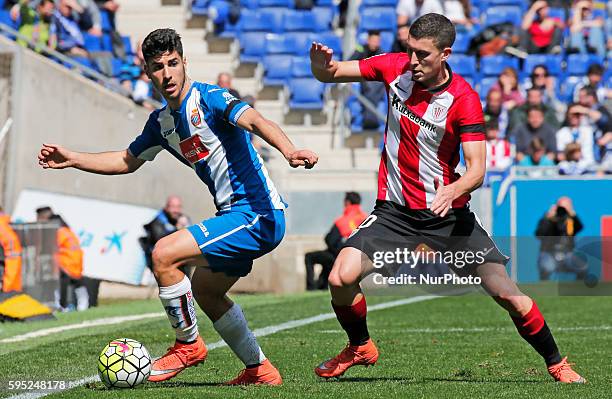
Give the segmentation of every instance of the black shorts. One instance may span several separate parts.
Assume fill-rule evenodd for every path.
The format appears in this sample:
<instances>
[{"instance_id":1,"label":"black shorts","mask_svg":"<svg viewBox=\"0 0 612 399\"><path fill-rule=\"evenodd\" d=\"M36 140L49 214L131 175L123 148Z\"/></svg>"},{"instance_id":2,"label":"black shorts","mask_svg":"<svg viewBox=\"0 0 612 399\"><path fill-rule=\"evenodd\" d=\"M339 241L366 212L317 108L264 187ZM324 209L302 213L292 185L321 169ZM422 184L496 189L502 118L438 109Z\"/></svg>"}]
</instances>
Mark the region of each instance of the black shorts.
<instances>
[{"instance_id":1,"label":"black shorts","mask_svg":"<svg viewBox=\"0 0 612 399\"><path fill-rule=\"evenodd\" d=\"M473 267L486 263L508 264L509 258L501 253L489 235L480 224L475 214L467 208L451 209L445 217L439 217L430 210L413 210L389 201L378 200L374 210L345 242L344 247L351 247L361 250L372 262L385 263L392 259L384 259L384 254L391 252L406 260L402 255L407 252L423 252L422 258L411 259L427 259L427 263L442 264L456 270L461 269L468 273ZM425 258L426 253L430 254Z\"/></svg>"}]
</instances>

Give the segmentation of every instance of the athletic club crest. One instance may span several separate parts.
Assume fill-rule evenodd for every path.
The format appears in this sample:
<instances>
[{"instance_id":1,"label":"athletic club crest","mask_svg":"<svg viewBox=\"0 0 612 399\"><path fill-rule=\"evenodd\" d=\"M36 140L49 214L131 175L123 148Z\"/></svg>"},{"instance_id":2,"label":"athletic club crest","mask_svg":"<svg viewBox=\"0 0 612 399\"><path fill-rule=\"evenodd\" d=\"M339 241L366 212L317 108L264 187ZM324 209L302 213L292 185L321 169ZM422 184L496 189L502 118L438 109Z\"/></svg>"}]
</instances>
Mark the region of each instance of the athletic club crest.
<instances>
[{"instance_id":1,"label":"athletic club crest","mask_svg":"<svg viewBox=\"0 0 612 399\"><path fill-rule=\"evenodd\" d=\"M197 128L201 127L201 124L202 122L200 114L197 108L194 108L191 113L191 115L190 120L193 126Z\"/></svg>"},{"instance_id":2,"label":"athletic club crest","mask_svg":"<svg viewBox=\"0 0 612 399\"><path fill-rule=\"evenodd\" d=\"M434 104L432 110L432 117L433 121L437 123L442 121L446 118L448 110L446 107L436 104Z\"/></svg>"}]
</instances>

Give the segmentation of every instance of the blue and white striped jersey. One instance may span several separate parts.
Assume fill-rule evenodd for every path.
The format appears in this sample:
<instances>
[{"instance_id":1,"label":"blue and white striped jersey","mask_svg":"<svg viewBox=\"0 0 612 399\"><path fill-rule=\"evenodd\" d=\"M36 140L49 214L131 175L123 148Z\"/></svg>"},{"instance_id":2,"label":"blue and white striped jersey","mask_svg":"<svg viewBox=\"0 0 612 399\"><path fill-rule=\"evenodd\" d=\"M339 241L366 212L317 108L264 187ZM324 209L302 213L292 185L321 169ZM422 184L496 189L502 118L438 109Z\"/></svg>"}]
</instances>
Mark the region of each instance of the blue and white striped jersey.
<instances>
[{"instance_id":1,"label":"blue and white striped jersey","mask_svg":"<svg viewBox=\"0 0 612 399\"><path fill-rule=\"evenodd\" d=\"M227 90L214 85L197 82L193 82L179 110L174 111L166 106L151 113L142 133L130 145L128 150L133 156L143 160L151 161L163 149L194 170L198 176L208 187L219 211L236 210L246 210L284 209L288 206L282 199L271 180L260 156L251 144L249 133L235 125L239 118L250 106L232 96Z\"/></svg>"}]
</instances>

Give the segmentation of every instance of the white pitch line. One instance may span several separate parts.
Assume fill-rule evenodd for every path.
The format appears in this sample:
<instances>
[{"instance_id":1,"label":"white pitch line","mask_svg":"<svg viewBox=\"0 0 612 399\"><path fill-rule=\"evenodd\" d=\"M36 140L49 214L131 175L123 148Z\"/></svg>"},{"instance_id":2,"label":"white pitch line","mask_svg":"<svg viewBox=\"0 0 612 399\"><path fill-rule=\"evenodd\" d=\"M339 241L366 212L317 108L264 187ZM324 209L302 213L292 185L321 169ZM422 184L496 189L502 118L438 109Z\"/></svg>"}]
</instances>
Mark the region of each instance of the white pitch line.
<instances>
[{"instance_id":1,"label":"white pitch line","mask_svg":"<svg viewBox=\"0 0 612 399\"><path fill-rule=\"evenodd\" d=\"M292 329L322 321L336 318L335 313L324 313L318 315L302 319L294 320L279 324L253 330L254 336L261 337L273 334L285 330ZM368 312L386 309L433 299L441 297L436 295L424 295L404 299L386 302L370 306L368 306ZM7 399L37 399L48 395L67 390L68 389L61 389L48 392L31 392L12 396ZM70 389L91 382L98 381L98 375L94 375L70 383ZM227 346L227 344L222 340L206 345L210 351Z\"/></svg>"},{"instance_id":2,"label":"white pitch line","mask_svg":"<svg viewBox=\"0 0 612 399\"><path fill-rule=\"evenodd\" d=\"M118 324L124 322L143 320L145 319L161 317L165 316L165 313L149 313L138 315L114 317L96 319L75 324L43 329L20 335L0 340L0 343L12 343L19 342L34 338L37 338L66 331L98 326Z\"/></svg>"}]
</instances>

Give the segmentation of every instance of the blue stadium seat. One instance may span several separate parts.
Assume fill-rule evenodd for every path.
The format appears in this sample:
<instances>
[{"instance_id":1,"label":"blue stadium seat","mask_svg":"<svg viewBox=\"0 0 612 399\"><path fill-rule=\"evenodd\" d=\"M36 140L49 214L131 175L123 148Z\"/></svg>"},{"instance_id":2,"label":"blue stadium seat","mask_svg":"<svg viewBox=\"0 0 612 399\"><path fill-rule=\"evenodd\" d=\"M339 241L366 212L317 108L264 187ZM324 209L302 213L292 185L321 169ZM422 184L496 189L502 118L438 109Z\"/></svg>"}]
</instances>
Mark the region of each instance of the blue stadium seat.
<instances>
[{"instance_id":1,"label":"blue stadium seat","mask_svg":"<svg viewBox=\"0 0 612 399\"><path fill-rule=\"evenodd\" d=\"M465 32L457 31L455 41L451 49L456 53L462 54L467 53L472 37L471 33Z\"/></svg>"},{"instance_id":2,"label":"blue stadium seat","mask_svg":"<svg viewBox=\"0 0 612 399\"><path fill-rule=\"evenodd\" d=\"M319 7L335 7L334 0L317 0L315 4Z\"/></svg>"},{"instance_id":3,"label":"blue stadium seat","mask_svg":"<svg viewBox=\"0 0 612 399\"><path fill-rule=\"evenodd\" d=\"M328 33L318 34L315 36L315 40L319 41L327 46L333 50L334 54L334 58L342 59L342 39L337 35L333 32L326 32Z\"/></svg>"},{"instance_id":4,"label":"blue stadium seat","mask_svg":"<svg viewBox=\"0 0 612 399\"><path fill-rule=\"evenodd\" d=\"M313 34L304 32L292 32L284 34L286 40L293 51L291 52L296 55L303 56L308 55L311 44L313 38Z\"/></svg>"},{"instance_id":5,"label":"blue stadium seat","mask_svg":"<svg viewBox=\"0 0 612 399\"><path fill-rule=\"evenodd\" d=\"M262 62L264 69L263 83L267 86L281 86L286 84L291 75L292 61L292 56L288 55L270 55L264 57Z\"/></svg>"},{"instance_id":6,"label":"blue stadium seat","mask_svg":"<svg viewBox=\"0 0 612 399\"><path fill-rule=\"evenodd\" d=\"M265 43L265 52L267 55L278 54L293 54L295 50L293 41L289 39L287 35L277 34L271 34L266 34Z\"/></svg>"},{"instance_id":7,"label":"blue stadium seat","mask_svg":"<svg viewBox=\"0 0 612 399\"><path fill-rule=\"evenodd\" d=\"M315 30L318 32L324 32L328 31L332 29L332 24L334 16L334 10L329 7L314 7L311 12L315 20Z\"/></svg>"},{"instance_id":8,"label":"blue stadium seat","mask_svg":"<svg viewBox=\"0 0 612 399\"><path fill-rule=\"evenodd\" d=\"M478 90L480 97L481 101L485 101L487 95L490 89L497 81L497 77L487 77L480 79L480 80L478 84Z\"/></svg>"},{"instance_id":9,"label":"blue stadium seat","mask_svg":"<svg viewBox=\"0 0 612 399\"><path fill-rule=\"evenodd\" d=\"M548 70L550 75L559 76L562 72L561 64L562 66L563 57L559 55L537 54L531 54L524 60L523 67L523 73L530 75L536 65L545 65Z\"/></svg>"},{"instance_id":10,"label":"blue stadium seat","mask_svg":"<svg viewBox=\"0 0 612 399\"><path fill-rule=\"evenodd\" d=\"M518 73L519 64L518 59L511 57L503 55L497 55L491 56L482 57L480 61L480 72L487 76L495 76L500 75L504 68L510 67L514 68Z\"/></svg>"},{"instance_id":11,"label":"blue stadium seat","mask_svg":"<svg viewBox=\"0 0 612 399\"><path fill-rule=\"evenodd\" d=\"M285 9L289 8L293 8L294 5L292 0L258 0L258 3L259 7L276 7Z\"/></svg>"},{"instance_id":12,"label":"blue stadium seat","mask_svg":"<svg viewBox=\"0 0 612 399\"><path fill-rule=\"evenodd\" d=\"M244 63L258 63L265 54L266 38L266 34L259 32L253 32L249 33L243 33L240 37L241 52L240 57L240 61Z\"/></svg>"},{"instance_id":13,"label":"blue stadium seat","mask_svg":"<svg viewBox=\"0 0 612 399\"><path fill-rule=\"evenodd\" d=\"M583 81L583 76L569 76L564 79L560 86L559 95L559 100L563 102L568 103L573 102L573 97L575 88L577 84Z\"/></svg>"},{"instance_id":14,"label":"blue stadium seat","mask_svg":"<svg viewBox=\"0 0 612 399\"><path fill-rule=\"evenodd\" d=\"M102 30L106 32L110 32L112 29L111 23L110 21L110 17L107 11L100 10L101 20L101 26Z\"/></svg>"},{"instance_id":15,"label":"blue stadium seat","mask_svg":"<svg viewBox=\"0 0 612 399\"><path fill-rule=\"evenodd\" d=\"M312 32L316 31L316 19L313 13L308 11L292 10L288 10L285 14L283 21L283 25L284 31L288 32L293 31L308 32Z\"/></svg>"},{"instance_id":16,"label":"blue stadium seat","mask_svg":"<svg viewBox=\"0 0 612 399\"><path fill-rule=\"evenodd\" d=\"M208 6L207 9L206 14L193 14L196 15L207 15L210 20L216 25L227 23L229 15L230 7L229 2L217 0L213 0Z\"/></svg>"},{"instance_id":17,"label":"blue stadium seat","mask_svg":"<svg viewBox=\"0 0 612 399\"><path fill-rule=\"evenodd\" d=\"M396 14L394 8L380 8L369 8L365 9L361 12L359 30L362 31L375 30L396 32Z\"/></svg>"},{"instance_id":18,"label":"blue stadium seat","mask_svg":"<svg viewBox=\"0 0 612 399\"><path fill-rule=\"evenodd\" d=\"M4 24L16 30L17 26L15 22L10 18L10 11L0 10L0 23Z\"/></svg>"},{"instance_id":19,"label":"blue stadium seat","mask_svg":"<svg viewBox=\"0 0 612 399\"><path fill-rule=\"evenodd\" d=\"M89 68L95 69L95 65L93 63L89 58L85 57L73 57L72 60L75 61L80 64Z\"/></svg>"},{"instance_id":20,"label":"blue stadium seat","mask_svg":"<svg viewBox=\"0 0 612 399\"><path fill-rule=\"evenodd\" d=\"M567 15L565 9L561 8L559 8L549 7L548 16L552 18L556 18L562 21L566 21L567 19Z\"/></svg>"},{"instance_id":21,"label":"blue stadium seat","mask_svg":"<svg viewBox=\"0 0 612 399\"><path fill-rule=\"evenodd\" d=\"M191 11L193 15L207 15L208 8L209 2L208 0L194 0L191 7Z\"/></svg>"},{"instance_id":22,"label":"blue stadium seat","mask_svg":"<svg viewBox=\"0 0 612 399\"><path fill-rule=\"evenodd\" d=\"M494 6L496 7L491 7L486 10L484 16L485 26L489 26L502 23L512 23L513 25L520 26L522 19L522 12L520 7L510 6Z\"/></svg>"},{"instance_id":23,"label":"blue stadium seat","mask_svg":"<svg viewBox=\"0 0 612 399\"><path fill-rule=\"evenodd\" d=\"M396 7L397 3L397 0L363 0L361 3L361 7Z\"/></svg>"},{"instance_id":24,"label":"blue stadium seat","mask_svg":"<svg viewBox=\"0 0 612 399\"><path fill-rule=\"evenodd\" d=\"M278 33L282 31L282 25L284 10L278 9L269 9L254 11L246 9L242 10L240 19L241 23L240 29L244 32L271 32Z\"/></svg>"},{"instance_id":25,"label":"blue stadium seat","mask_svg":"<svg viewBox=\"0 0 612 399\"><path fill-rule=\"evenodd\" d=\"M477 74L476 65L476 57L472 56L460 54L452 54L448 60L450 66L454 73L457 73L465 77L473 77Z\"/></svg>"},{"instance_id":26,"label":"blue stadium seat","mask_svg":"<svg viewBox=\"0 0 612 399\"><path fill-rule=\"evenodd\" d=\"M111 33L103 33L102 40L102 50L112 52L113 50L112 38L110 34Z\"/></svg>"},{"instance_id":27,"label":"blue stadium seat","mask_svg":"<svg viewBox=\"0 0 612 399\"><path fill-rule=\"evenodd\" d=\"M240 4L242 8L251 9L253 10L259 8L259 4L258 0L240 0Z\"/></svg>"},{"instance_id":28,"label":"blue stadium seat","mask_svg":"<svg viewBox=\"0 0 612 399\"><path fill-rule=\"evenodd\" d=\"M112 58L111 62L112 70L112 75L113 77L117 77L121 74L123 65L123 61L121 59L117 58Z\"/></svg>"},{"instance_id":29,"label":"blue stadium seat","mask_svg":"<svg viewBox=\"0 0 612 399\"><path fill-rule=\"evenodd\" d=\"M318 110L323 109L324 105L323 96L324 98L325 85L317 80L310 78L297 78L289 80L289 91L290 95L289 102L289 106L291 109L314 110Z\"/></svg>"},{"instance_id":30,"label":"blue stadium seat","mask_svg":"<svg viewBox=\"0 0 612 399\"><path fill-rule=\"evenodd\" d=\"M98 52L103 51L102 45L102 41L100 37L86 33L83 34L84 42L84 48L89 52Z\"/></svg>"},{"instance_id":31,"label":"blue stadium seat","mask_svg":"<svg viewBox=\"0 0 612 399\"><path fill-rule=\"evenodd\" d=\"M605 60L597 55L593 54L570 54L567 59L567 74L574 76L585 75L590 65L594 64L598 64L603 65Z\"/></svg>"},{"instance_id":32,"label":"blue stadium seat","mask_svg":"<svg viewBox=\"0 0 612 399\"><path fill-rule=\"evenodd\" d=\"M291 77L294 78L312 77L312 74L310 66L310 57L294 57L292 61L291 70Z\"/></svg>"}]
</instances>

